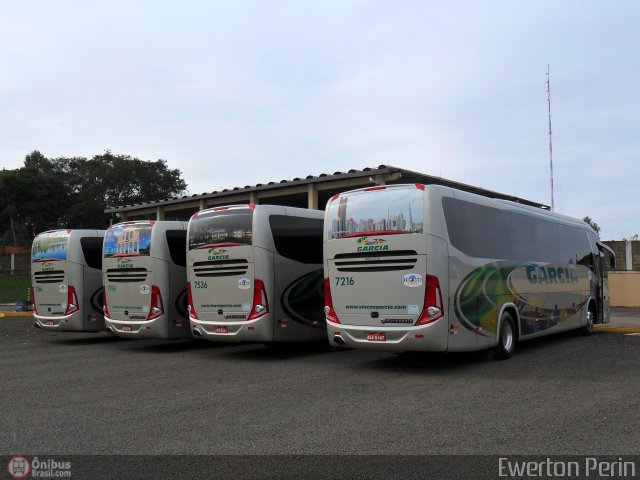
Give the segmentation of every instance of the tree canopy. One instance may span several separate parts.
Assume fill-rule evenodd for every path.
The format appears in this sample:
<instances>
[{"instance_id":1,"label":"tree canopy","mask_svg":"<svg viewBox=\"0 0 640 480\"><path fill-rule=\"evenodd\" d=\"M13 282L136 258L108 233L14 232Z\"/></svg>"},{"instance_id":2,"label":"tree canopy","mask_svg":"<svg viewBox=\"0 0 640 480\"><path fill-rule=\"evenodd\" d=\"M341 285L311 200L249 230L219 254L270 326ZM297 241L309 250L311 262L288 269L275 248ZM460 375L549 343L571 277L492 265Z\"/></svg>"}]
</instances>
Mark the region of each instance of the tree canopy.
<instances>
[{"instance_id":1,"label":"tree canopy","mask_svg":"<svg viewBox=\"0 0 640 480\"><path fill-rule=\"evenodd\" d=\"M585 216L583 219L583 221L589 225L596 233L599 233L601 229L601 227L594 221L589 216Z\"/></svg>"},{"instance_id":2,"label":"tree canopy","mask_svg":"<svg viewBox=\"0 0 640 480\"><path fill-rule=\"evenodd\" d=\"M34 236L43 231L59 228L106 228L111 220L104 210L109 206L156 201L184 193L186 186L179 169L170 169L165 160L145 161L124 154L114 154L108 150L89 159L82 157L64 157L49 159L36 150L26 156L23 167L17 169L0 171L0 245L29 244Z\"/></svg>"}]
</instances>

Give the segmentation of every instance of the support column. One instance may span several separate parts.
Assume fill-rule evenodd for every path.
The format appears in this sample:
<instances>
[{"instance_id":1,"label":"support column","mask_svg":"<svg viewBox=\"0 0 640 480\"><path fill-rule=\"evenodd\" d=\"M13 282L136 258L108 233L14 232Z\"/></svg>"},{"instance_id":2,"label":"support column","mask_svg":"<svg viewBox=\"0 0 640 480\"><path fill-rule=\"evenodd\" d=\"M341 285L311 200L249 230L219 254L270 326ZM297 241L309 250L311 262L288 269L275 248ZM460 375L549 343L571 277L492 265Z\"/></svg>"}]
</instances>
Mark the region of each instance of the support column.
<instances>
[{"instance_id":1,"label":"support column","mask_svg":"<svg viewBox=\"0 0 640 480\"><path fill-rule=\"evenodd\" d=\"M253 191L254 192L250 192L249 197L249 203L251 204L258 205L259 203L258 195L257 192Z\"/></svg>"},{"instance_id":2,"label":"support column","mask_svg":"<svg viewBox=\"0 0 640 480\"><path fill-rule=\"evenodd\" d=\"M128 219L128 217L126 213L125 212L121 212L117 214L118 218L119 216L120 222L126 222Z\"/></svg>"},{"instance_id":3,"label":"support column","mask_svg":"<svg viewBox=\"0 0 640 480\"><path fill-rule=\"evenodd\" d=\"M164 209L162 206L158 206L156 210L156 220L164 220L165 218L165 214Z\"/></svg>"},{"instance_id":4,"label":"support column","mask_svg":"<svg viewBox=\"0 0 640 480\"><path fill-rule=\"evenodd\" d=\"M380 175L375 175L374 179L373 180L376 185L381 186L386 185L386 182L384 176Z\"/></svg>"},{"instance_id":5,"label":"support column","mask_svg":"<svg viewBox=\"0 0 640 480\"><path fill-rule=\"evenodd\" d=\"M200 199L199 202L199 210L204 210L205 208L205 201L204 199Z\"/></svg>"},{"instance_id":6,"label":"support column","mask_svg":"<svg viewBox=\"0 0 640 480\"><path fill-rule=\"evenodd\" d=\"M626 269L627 271L631 271L633 266L632 249L632 241L630 240L625 240L625 258L626 262L625 263Z\"/></svg>"},{"instance_id":7,"label":"support column","mask_svg":"<svg viewBox=\"0 0 640 480\"><path fill-rule=\"evenodd\" d=\"M312 209L318 209L318 195L317 188L316 184L309 184L308 187L308 204L307 208Z\"/></svg>"}]
</instances>

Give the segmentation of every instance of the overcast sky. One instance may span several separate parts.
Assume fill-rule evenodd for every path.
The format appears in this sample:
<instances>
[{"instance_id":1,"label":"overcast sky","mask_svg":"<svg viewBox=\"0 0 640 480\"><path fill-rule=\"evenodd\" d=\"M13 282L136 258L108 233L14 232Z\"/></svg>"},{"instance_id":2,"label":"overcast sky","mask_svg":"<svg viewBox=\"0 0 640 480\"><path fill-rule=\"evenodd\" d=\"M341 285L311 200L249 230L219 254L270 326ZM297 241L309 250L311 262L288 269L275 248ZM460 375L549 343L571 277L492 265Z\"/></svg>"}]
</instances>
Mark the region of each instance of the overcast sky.
<instances>
[{"instance_id":1,"label":"overcast sky","mask_svg":"<svg viewBox=\"0 0 640 480\"><path fill-rule=\"evenodd\" d=\"M640 233L640 2L634 1L322 1L68 1L0 1L0 168L19 168L26 154L37 148L47 157L96 155L106 149L148 160L166 159L170 167L181 169L191 194L386 163L550 204L546 72L550 63L556 211L577 217L589 215L601 225L603 239L619 239Z\"/></svg>"}]
</instances>

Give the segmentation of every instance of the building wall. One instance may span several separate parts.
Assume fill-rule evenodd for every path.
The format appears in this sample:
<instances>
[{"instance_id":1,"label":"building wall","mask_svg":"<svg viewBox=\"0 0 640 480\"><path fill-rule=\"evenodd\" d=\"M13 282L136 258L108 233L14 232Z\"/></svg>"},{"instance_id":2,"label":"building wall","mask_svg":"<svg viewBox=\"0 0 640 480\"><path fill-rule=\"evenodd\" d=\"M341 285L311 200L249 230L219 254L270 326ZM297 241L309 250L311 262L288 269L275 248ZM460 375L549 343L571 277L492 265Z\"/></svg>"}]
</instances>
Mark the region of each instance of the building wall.
<instances>
[{"instance_id":1,"label":"building wall","mask_svg":"<svg viewBox=\"0 0 640 480\"><path fill-rule=\"evenodd\" d=\"M640 306L640 271L629 271L627 272L618 271L609 273L609 287L611 298L611 306L616 307L636 307Z\"/></svg>"},{"instance_id":2,"label":"building wall","mask_svg":"<svg viewBox=\"0 0 640 480\"><path fill-rule=\"evenodd\" d=\"M640 271L640 240L634 240L628 241L622 240L620 241L607 241L603 242L615 252L616 258L616 271L627 271L627 253L628 249L627 244L630 244L631 248L631 271Z\"/></svg>"},{"instance_id":3,"label":"building wall","mask_svg":"<svg viewBox=\"0 0 640 480\"><path fill-rule=\"evenodd\" d=\"M30 274L31 262L30 264L31 257L30 253L25 254L25 253L14 254L14 267L15 269L12 274L11 267L11 253L0 253L0 276L19 275L25 275Z\"/></svg>"}]
</instances>

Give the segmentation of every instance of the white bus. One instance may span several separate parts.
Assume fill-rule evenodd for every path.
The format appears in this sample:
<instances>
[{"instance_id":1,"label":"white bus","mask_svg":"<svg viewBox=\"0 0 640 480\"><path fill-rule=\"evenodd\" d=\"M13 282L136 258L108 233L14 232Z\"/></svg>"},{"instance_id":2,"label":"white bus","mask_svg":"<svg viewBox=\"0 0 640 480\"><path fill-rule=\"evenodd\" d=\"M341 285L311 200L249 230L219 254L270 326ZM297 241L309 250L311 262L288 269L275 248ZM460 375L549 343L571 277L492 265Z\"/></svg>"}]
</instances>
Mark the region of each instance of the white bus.
<instances>
[{"instance_id":1,"label":"white bus","mask_svg":"<svg viewBox=\"0 0 640 480\"><path fill-rule=\"evenodd\" d=\"M186 222L174 221L132 221L113 225L107 230L104 243L103 278L105 291L104 302L105 321L107 329L119 336L131 338L191 338L186 312Z\"/></svg>"},{"instance_id":2,"label":"white bus","mask_svg":"<svg viewBox=\"0 0 640 480\"><path fill-rule=\"evenodd\" d=\"M361 348L395 351L466 351L494 348L497 358L508 358L519 341L574 328L590 333L594 323L609 321L609 298L606 283L605 255L614 263L613 252L598 241L597 234L582 221L505 200L498 200L442 186L413 184L371 187L336 195L328 202L325 219L325 308L328 338L332 344Z\"/></svg>"},{"instance_id":3,"label":"white bus","mask_svg":"<svg viewBox=\"0 0 640 480\"><path fill-rule=\"evenodd\" d=\"M188 246L189 311L193 335L216 341L283 342L322 340L325 336L322 289L323 285L322 252L323 212L298 208L267 205L235 205L214 208L197 212L189 221Z\"/></svg>"},{"instance_id":4,"label":"white bus","mask_svg":"<svg viewBox=\"0 0 640 480\"><path fill-rule=\"evenodd\" d=\"M102 307L101 253L104 234L104 230L54 230L41 233L35 237L32 246L32 260L33 314L36 327L49 330L81 332L97 332L105 329Z\"/></svg>"}]
</instances>

